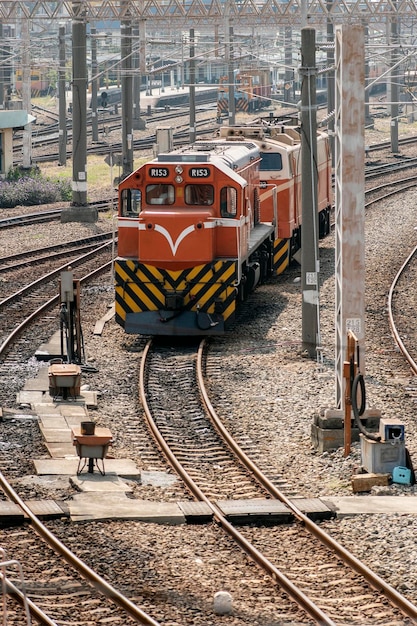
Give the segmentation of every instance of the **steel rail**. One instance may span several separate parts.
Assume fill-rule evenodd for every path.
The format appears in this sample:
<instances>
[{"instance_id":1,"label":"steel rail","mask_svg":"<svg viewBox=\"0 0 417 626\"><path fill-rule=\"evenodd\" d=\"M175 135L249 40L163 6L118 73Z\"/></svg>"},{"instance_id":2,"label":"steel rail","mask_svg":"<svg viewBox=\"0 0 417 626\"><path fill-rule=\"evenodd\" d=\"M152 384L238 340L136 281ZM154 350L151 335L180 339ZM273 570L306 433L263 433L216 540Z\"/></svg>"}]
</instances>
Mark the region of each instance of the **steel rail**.
<instances>
[{"instance_id":1,"label":"steel rail","mask_svg":"<svg viewBox=\"0 0 417 626\"><path fill-rule=\"evenodd\" d=\"M382 198L378 198L376 201L380 200L383 198L389 197L410 189L415 189L417 179L417 175L404 179L391 181L384 183L384 184L365 191L365 195L375 193L380 190L386 188L393 187L397 187L391 191L386 192ZM370 200L365 206L372 204L376 200Z\"/></svg>"},{"instance_id":2,"label":"steel rail","mask_svg":"<svg viewBox=\"0 0 417 626\"><path fill-rule=\"evenodd\" d=\"M58 294L43 304L26 318L6 337L0 347L0 358L2 357L6 350L22 331L25 328L34 320L54 305L59 303L60 294ZM99 267L80 279L80 283L82 284L102 273L112 267L113 261L110 261Z\"/></svg>"},{"instance_id":3,"label":"steel rail","mask_svg":"<svg viewBox=\"0 0 417 626\"><path fill-rule=\"evenodd\" d=\"M61 206L61 208L20 215L12 216L0 219L0 229L24 226L34 223L41 223L45 221L49 221L60 218L62 211L67 208ZM103 200L90 203L88 208L94 208L99 212L110 210L117 203L117 199L116 197L110 200Z\"/></svg>"},{"instance_id":4,"label":"steel rail","mask_svg":"<svg viewBox=\"0 0 417 626\"><path fill-rule=\"evenodd\" d=\"M140 366L139 385L139 393L148 425L163 454L195 498L207 504L211 510L216 521L241 547L251 558L269 574L274 581L280 585L297 604L321 626L336 626L332 619L316 605L261 553L227 520L217 505L209 500L177 459L158 429L148 405L145 381L147 359L153 340L149 340L144 349Z\"/></svg>"},{"instance_id":5,"label":"steel rail","mask_svg":"<svg viewBox=\"0 0 417 626\"><path fill-rule=\"evenodd\" d=\"M204 384L203 365L203 353L207 343L204 338L199 347L197 365L198 379L203 399L215 427L234 453L248 470L255 476L259 483L263 487L274 497L286 505L301 523L325 545L342 558L344 562L365 578L372 587L381 592L398 608L407 616L417 621L417 607L397 591L318 526L275 486L251 460L232 437L218 417L215 410L210 401Z\"/></svg>"},{"instance_id":6,"label":"steel rail","mask_svg":"<svg viewBox=\"0 0 417 626\"><path fill-rule=\"evenodd\" d=\"M401 276L406 268L417 252L417 245L411 252L397 273L390 288L388 296L388 313L389 323L393 337L405 359L406 359L415 375L417 375L417 365L405 346L396 327L393 312L393 297L395 289Z\"/></svg>"},{"instance_id":7,"label":"steel rail","mask_svg":"<svg viewBox=\"0 0 417 626\"><path fill-rule=\"evenodd\" d=\"M6 337L0 347L0 358L1 358L9 346L29 324L54 305L59 303L60 296L58 294L46 302L45 302L38 308L34 311ZM79 280L81 284L101 274L112 267L114 261L110 261L102 265Z\"/></svg>"},{"instance_id":8,"label":"steel rail","mask_svg":"<svg viewBox=\"0 0 417 626\"><path fill-rule=\"evenodd\" d=\"M0 302L0 308L7 304L9 304L13 302L23 295L30 292L34 287L46 282L59 275L62 271L67 270L69 266L74 267L95 256L99 252L113 245L113 241L110 240L84 254L69 262L67 262L63 265L42 276L1 301Z\"/></svg>"},{"instance_id":9,"label":"steel rail","mask_svg":"<svg viewBox=\"0 0 417 626\"><path fill-rule=\"evenodd\" d=\"M15 596L15 600L23 607L27 606L32 617L36 618L38 622L46 626L58 626L58 623L54 621L47 615L17 587L8 579L0 573L0 581L2 581L2 585L5 586L7 594Z\"/></svg>"},{"instance_id":10,"label":"steel rail","mask_svg":"<svg viewBox=\"0 0 417 626\"><path fill-rule=\"evenodd\" d=\"M159 623L149 616L100 576L66 547L58 538L53 535L32 512L8 482L0 471L0 485L4 492L14 503L18 505L29 519L34 529L42 539L64 558L66 562L77 570L86 580L92 584L95 589L126 611L129 615L136 619L142 624L153 626L159 626Z\"/></svg>"},{"instance_id":11,"label":"steel rail","mask_svg":"<svg viewBox=\"0 0 417 626\"><path fill-rule=\"evenodd\" d=\"M94 246L97 246L99 242L106 241L115 235L112 231L108 231L101 234L88 237L50 246L43 248L33 249L9 255L4 257L0 257L0 273L13 271L17 268L43 262L55 258L66 255L89 250Z\"/></svg>"},{"instance_id":12,"label":"steel rail","mask_svg":"<svg viewBox=\"0 0 417 626\"><path fill-rule=\"evenodd\" d=\"M29 519L37 533L56 551L88 581L101 593L125 610L129 615L143 624L153 626L159 626L159 624L106 581L79 559L46 528L17 494L0 471L0 485L6 495L22 509ZM60 296L56 295L45 303L24 320L6 339L0 347L0 357L4 352L6 348L21 330L42 313L59 301ZM111 268L113 261L109 261L80 279L80 283L87 282L98 275Z\"/></svg>"}]
</instances>

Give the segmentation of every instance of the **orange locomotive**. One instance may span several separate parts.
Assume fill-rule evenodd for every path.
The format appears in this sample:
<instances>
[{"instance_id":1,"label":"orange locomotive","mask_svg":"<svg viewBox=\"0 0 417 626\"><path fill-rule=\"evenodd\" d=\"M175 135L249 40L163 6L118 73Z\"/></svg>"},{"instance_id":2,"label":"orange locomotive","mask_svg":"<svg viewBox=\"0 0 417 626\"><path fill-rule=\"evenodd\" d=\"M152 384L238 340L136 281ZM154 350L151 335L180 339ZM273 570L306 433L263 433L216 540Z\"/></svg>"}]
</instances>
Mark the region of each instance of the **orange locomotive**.
<instances>
[{"instance_id":1,"label":"orange locomotive","mask_svg":"<svg viewBox=\"0 0 417 626\"><path fill-rule=\"evenodd\" d=\"M275 266L277 275L282 273L288 266L301 245L302 206L301 143L300 127L281 124L275 125L274 119L269 118L262 123L255 126L231 126L220 128L220 136L229 142L252 141L259 147L261 157L260 172L260 198L263 222L273 220L275 202L277 203L278 221L278 239L275 243ZM330 231L330 213L333 200L331 151L327 133L317 130L317 160L314 164L317 180L317 193L318 237L325 237Z\"/></svg>"},{"instance_id":2,"label":"orange locomotive","mask_svg":"<svg viewBox=\"0 0 417 626\"><path fill-rule=\"evenodd\" d=\"M201 335L222 333L233 321L238 301L245 299L252 289L274 271L274 242L276 238L276 221L261 222L259 195L259 174L260 156L258 147L252 141L242 141L238 144L221 140L201 142L164 154L145 164L121 182L119 187L118 254L115 264L116 298L116 320L129 333L157 335Z\"/></svg>"},{"instance_id":3,"label":"orange locomotive","mask_svg":"<svg viewBox=\"0 0 417 626\"><path fill-rule=\"evenodd\" d=\"M251 68L240 72L236 75L234 87L235 113L242 112L251 113L267 107L271 104L272 87L270 70L262 69L251 70ZM217 117L220 118L229 113L229 76L221 76L219 79L219 84L217 100Z\"/></svg>"},{"instance_id":4,"label":"orange locomotive","mask_svg":"<svg viewBox=\"0 0 417 626\"><path fill-rule=\"evenodd\" d=\"M129 333L157 335L198 335L222 333L233 321L238 302L245 299L257 284L265 280L269 275L283 273L301 245L301 145L299 128L285 126L275 127L261 124L253 127L228 127L220 129L220 137L213 141L201 141L166 154L161 154L122 181L119 186L118 258L115 263L116 295L116 320ZM328 139L325 133L317 132L318 236L325 236L330 230L331 186L331 160Z\"/></svg>"}]
</instances>

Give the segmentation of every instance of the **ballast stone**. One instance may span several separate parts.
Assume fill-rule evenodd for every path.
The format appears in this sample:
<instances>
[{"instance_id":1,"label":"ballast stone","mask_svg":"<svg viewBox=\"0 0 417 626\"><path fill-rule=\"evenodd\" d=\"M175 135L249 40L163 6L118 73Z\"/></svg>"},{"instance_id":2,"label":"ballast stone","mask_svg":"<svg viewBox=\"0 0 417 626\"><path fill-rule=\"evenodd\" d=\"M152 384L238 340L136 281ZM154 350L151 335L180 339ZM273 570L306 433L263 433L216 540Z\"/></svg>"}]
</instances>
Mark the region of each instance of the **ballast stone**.
<instances>
[{"instance_id":1,"label":"ballast stone","mask_svg":"<svg viewBox=\"0 0 417 626\"><path fill-rule=\"evenodd\" d=\"M233 612L233 605L231 593L223 591L218 591L214 596L214 612L218 615L231 615Z\"/></svg>"}]
</instances>

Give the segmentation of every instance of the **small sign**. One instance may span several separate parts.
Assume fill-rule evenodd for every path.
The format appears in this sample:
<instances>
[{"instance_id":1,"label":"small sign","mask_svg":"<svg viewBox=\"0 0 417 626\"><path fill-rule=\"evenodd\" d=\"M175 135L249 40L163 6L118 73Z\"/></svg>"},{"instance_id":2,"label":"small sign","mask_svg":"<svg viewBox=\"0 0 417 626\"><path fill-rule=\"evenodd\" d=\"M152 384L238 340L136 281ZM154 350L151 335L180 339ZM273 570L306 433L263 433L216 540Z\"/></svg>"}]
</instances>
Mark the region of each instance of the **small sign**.
<instances>
[{"instance_id":1,"label":"small sign","mask_svg":"<svg viewBox=\"0 0 417 626\"><path fill-rule=\"evenodd\" d=\"M162 167L151 167L148 172L150 178L166 178L169 176L169 172L168 168Z\"/></svg>"},{"instance_id":2,"label":"small sign","mask_svg":"<svg viewBox=\"0 0 417 626\"><path fill-rule=\"evenodd\" d=\"M310 285L315 286L317 285L317 273L315 272L306 272L306 285Z\"/></svg>"},{"instance_id":3,"label":"small sign","mask_svg":"<svg viewBox=\"0 0 417 626\"><path fill-rule=\"evenodd\" d=\"M112 166L122 166L123 164L123 155L121 154L110 154L106 156L104 160L107 165Z\"/></svg>"},{"instance_id":4,"label":"small sign","mask_svg":"<svg viewBox=\"0 0 417 626\"><path fill-rule=\"evenodd\" d=\"M206 178L210 177L211 173L210 168L204 167L196 168L194 167L189 169L189 174L190 178Z\"/></svg>"},{"instance_id":5,"label":"small sign","mask_svg":"<svg viewBox=\"0 0 417 626\"><path fill-rule=\"evenodd\" d=\"M357 337L362 335L362 325L361 318L347 318L346 321L346 332L350 331L354 333Z\"/></svg>"}]
</instances>

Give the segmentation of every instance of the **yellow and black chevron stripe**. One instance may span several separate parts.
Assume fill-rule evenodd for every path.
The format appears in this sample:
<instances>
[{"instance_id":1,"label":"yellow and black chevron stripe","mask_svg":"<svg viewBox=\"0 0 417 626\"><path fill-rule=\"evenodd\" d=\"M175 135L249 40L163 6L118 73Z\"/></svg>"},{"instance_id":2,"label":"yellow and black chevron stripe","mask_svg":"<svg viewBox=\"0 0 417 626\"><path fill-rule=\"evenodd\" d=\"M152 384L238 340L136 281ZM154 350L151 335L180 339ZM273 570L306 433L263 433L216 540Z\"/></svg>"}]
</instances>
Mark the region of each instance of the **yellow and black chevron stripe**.
<instances>
[{"instance_id":1,"label":"yellow and black chevron stripe","mask_svg":"<svg viewBox=\"0 0 417 626\"><path fill-rule=\"evenodd\" d=\"M127 314L163 310L167 310L167 302L176 302L176 296L181 304L179 312L184 311L199 311L209 313L220 313L226 325L233 320L236 307L236 285L237 279L236 262L231 260L220 260L179 271L171 271L139 263L135 261L118 258L115 262L115 311L116 321L124 328Z\"/></svg>"},{"instance_id":2,"label":"yellow and black chevron stripe","mask_svg":"<svg viewBox=\"0 0 417 626\"><path fill-rule=\"evenodd\" d=\"M218 115L225 114L227 114L229 108L228 103L228 99L226 98L222 98L217 100L217 111Z\"/></svg>"},{"instance_id":3,"label":"yellow and black chevron stripe","mask_svg":"<svg viewBox=\"0 0 417 626\"><path fill-rule=\"evenodd\" d=\"M273 265L274 273L277 275L281 274L288 268L290 261L291 239L276 239L274 242L274 258Z\"/></svg>"},{"instance_id":4,"label":"yellow and black chevron stripe","mask_svg":"<svg viewBox=\"0 0 417 626\"><path fill-rule=\"evenodd\" d=\"M236 112L248 112L249 110L249 104L247 98L243 97L241 97L236 99Z\"/></svg>"}]
</instances>

